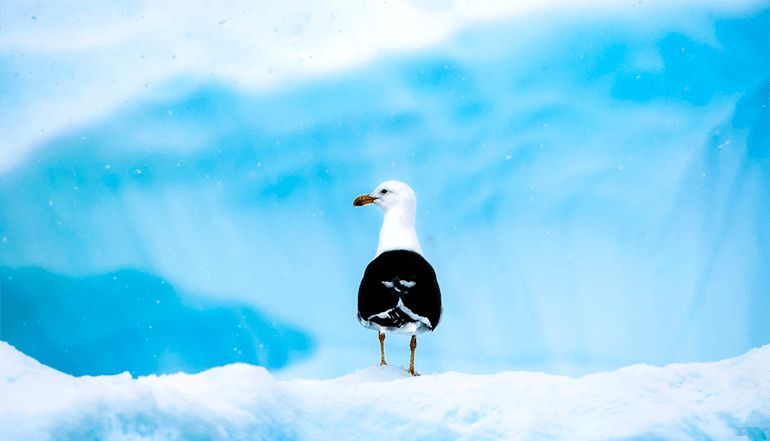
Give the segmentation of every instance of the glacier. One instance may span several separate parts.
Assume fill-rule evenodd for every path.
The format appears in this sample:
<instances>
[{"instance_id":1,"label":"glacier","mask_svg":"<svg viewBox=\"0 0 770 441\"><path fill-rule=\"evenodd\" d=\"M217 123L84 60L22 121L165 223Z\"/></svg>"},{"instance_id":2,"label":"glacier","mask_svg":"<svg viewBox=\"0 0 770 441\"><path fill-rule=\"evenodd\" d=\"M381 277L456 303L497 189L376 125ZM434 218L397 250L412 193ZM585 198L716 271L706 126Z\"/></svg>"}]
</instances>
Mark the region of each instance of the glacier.
<instances>
[{"instance_id":1,"label":"glacier","mask_svg":"<svg viewBox=\"0 0 770 441\"><path fill-rule=\"evenodd\" d=\"M247 364L231 364L196 374L151 375L135 378L128 374L74 377L47 367L0 341L0 432L7 441L92 439L107 440L355 440L366 439L393 440L587 440L767 440L770 433L770 346L753 349L741 356L717 362L677 364L660 367L637 365L577 378L511 370L482 376L449 371L412 378L400 368L374 366L330 380L297 379L280 381L263 368Z\"/></svg>"},{"instance_id":2,"label":"glacier","mask_svg":"<svg viewBox=\"0 0 770 441\"><path fill-rule=\"evenodd\" d=\"M377 360L377 338L355 321L355 295L360 277L376 247L379 213L352 210L352 198L390 177L408 182L418 192L418 230L425 254L435 267L444 293L445 315L437 332L419 339L418 368L483 374L524 369L576 376L638 363L654 364L725 359L770 342L770 161L767 3L747 1L726 9L711 2L686 2L675 7L659 2L628 2L617 8L559 9L469 23L425 46L385 50L344 68L277 78L261 88L246 82L249 68L224 76L210 53L181 51L140 38L107 20L104 40L87 42L88 29L77 29L75 41L37 40L54 15L34 12L35 4L2 8L0 145L18 159L0 166L0 293L12 287L16 272L56 275L61 280L47 289L62 297L72 283L87 297L123 295L92 284L95 278L124 271L163 281L177 290L181 303L204 299L212 308L257 310L267 329L275 322L316 342L300 348L286 363L261 362L280 378L334 378ZM0 338L52 365L62 359L61 347L23 332L22 323L5 321ZM99 374L116 345L83 335L87 357L77 369L54 365L64 372ZM229 27L237 19L212 18L208 35L189 24L192 43ZM397 363L408 359L408 341L389 338L387 351ZM99 313L90 318L95 334L123 323ZM13 148L17 132L37 140L18 155ZM55 320L41 323L40 336L62 328ZM134 66L153 78L128 76ZM209 352L233 351L222 341ZM214 358L190 371L217 365ZM120 92L108 106L101 98ZM0 294L0 309L5 310L8 297ZM130 323L117 333L135 332ZM208 350L189 355L205 359Z\"/></svg>"}]
</instances>

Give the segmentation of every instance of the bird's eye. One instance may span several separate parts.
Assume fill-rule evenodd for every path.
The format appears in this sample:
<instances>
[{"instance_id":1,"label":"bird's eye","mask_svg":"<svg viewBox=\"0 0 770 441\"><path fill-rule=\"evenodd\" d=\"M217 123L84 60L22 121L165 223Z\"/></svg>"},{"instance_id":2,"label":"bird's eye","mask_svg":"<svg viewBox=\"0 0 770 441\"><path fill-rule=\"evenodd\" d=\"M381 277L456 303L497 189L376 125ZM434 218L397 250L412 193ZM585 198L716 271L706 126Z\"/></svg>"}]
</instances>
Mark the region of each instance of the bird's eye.
<instances>
[{"instance_id":1,"label":"bird's eye","mask_svg":"<svg viewBox=\"0 0 770 441\"><path fill-rule=\"evenodd\" d=\"M379 192L382 194L384 194L388 193L388 190L387 189L383 189Z\"/></svg>"}]
</instances>

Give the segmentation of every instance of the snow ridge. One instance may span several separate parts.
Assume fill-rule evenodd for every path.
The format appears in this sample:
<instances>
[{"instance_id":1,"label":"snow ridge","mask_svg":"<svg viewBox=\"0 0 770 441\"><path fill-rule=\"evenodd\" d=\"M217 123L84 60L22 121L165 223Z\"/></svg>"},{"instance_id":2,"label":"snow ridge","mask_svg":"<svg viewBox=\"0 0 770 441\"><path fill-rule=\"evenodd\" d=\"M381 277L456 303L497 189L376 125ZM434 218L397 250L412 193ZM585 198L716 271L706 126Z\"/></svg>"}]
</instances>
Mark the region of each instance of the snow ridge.
<instances>
[{"instance_id":1,"label":"snow ridge","mask_svg":"<svg viewBox=\"0 0 770 441\"><path fill-rule=\"evenodd\" d=\"M232 364L193 375L181 374L133 378L127 374L93 377L73 377L44 366L0 341L0 432L6 440L92 439L115 440L165 440L188 439L234 440L277 439L353 439L490 440L568 439L572 440L641 439L689 440L694 439L768 439L770 427L770 344L753 350L741 356L719 362L680 364L658 367L640 365L574 378L531 372L504 372L492 375L474 375L452 372L412 378L396 367L373 367L331 380L277 380L264 368L243 364Z\"/></svg>"}]
</instances>

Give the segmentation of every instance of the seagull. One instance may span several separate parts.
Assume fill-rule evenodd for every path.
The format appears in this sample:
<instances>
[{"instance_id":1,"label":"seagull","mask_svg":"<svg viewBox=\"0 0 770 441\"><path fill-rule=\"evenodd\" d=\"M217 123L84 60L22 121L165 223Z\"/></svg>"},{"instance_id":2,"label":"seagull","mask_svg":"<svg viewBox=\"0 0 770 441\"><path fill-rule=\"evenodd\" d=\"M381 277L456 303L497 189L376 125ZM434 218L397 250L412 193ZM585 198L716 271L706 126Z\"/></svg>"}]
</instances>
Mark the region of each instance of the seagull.
<instances>
[{"instance_id":1,"label":"seagull","mask_svg":"<svg viewBox=\"0 0 770 441\"><path fill-rule=\"evenodd\" d=\"M384 216L375 257L366 267L358 292L358 320L365 327L378 331L381 356L380 365L386 365L384 350L385 332L411 334L409 375L416 376L414 361L417 334L433 331L439 322L442 310L440 290L434 269L424 257L415 230L416 196L412 188L403 182L392 180L379 184L371 193L358 196L353 202L354 207L375 204L384 210Z\"/></svg>"}]
</instances>

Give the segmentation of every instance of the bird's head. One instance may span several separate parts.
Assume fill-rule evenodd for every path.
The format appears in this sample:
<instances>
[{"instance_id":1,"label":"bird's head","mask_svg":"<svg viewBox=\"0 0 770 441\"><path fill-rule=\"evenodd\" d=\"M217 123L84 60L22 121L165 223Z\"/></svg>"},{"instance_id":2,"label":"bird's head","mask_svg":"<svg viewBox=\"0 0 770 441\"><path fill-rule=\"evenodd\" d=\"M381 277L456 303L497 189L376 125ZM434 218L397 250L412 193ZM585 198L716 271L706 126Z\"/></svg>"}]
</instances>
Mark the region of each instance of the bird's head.
<instances>
[{"instance_id":1,"label":"bird's head","mask_svg":"<svg viewBox=\"0 0 770 441\"><path fill-rule=\"evenodd\" d=\"M402 182L395 180L390 180L380 184L369 194L358 196L353 202L353 206L363 206L372 203L379 206L386 212L394 208L414 209L416 205L416 195L412 188L408 185Z\"/></svg>"}]
</instances>

